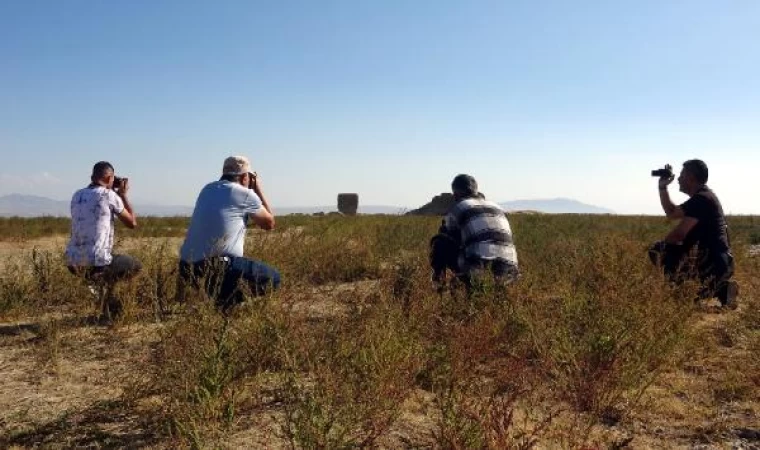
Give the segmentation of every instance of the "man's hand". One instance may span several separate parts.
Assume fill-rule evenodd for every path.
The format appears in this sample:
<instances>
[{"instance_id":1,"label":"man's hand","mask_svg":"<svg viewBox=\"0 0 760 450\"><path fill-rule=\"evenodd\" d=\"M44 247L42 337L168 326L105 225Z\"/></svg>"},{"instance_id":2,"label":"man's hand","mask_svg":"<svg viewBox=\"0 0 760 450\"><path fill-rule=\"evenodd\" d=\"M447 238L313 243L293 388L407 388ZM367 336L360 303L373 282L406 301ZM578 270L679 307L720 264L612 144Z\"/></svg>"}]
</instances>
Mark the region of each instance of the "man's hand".
<instances>
[{"instance_id":1,"label":"man's hand","mask_svg":"<svg viewBox=\"0 0 760 450\"><path fill-rule=\"evenodd\" d=\"M672 166L668 164L665 167L666 170L670 171L671 175L668 177L663 177L659 178L658 185L659 185L659 189L667 189L668 185L672 183L675 178L675 176L672 171Z\"/></svg>"},{"instance_id":2,"label":"man's hand","mask_svg":"<svg viewBox=\"0 0 760 450\"><path fill-rule=\"evenodd\" d=\"M260 227L263 229L268 230L274 229L275 223L274 215L267 199L263 192L260 178L257 173L254 172L249 174L249 189L252 189L259 198L263 208L258 212L250 216L253 221Z\"/></svg>"},{"instance_id":3,"label":"man's hand","mask_svg":"<svg viewBox=\"0 0 760 450\"><path fill-rule=\"evenodd\" d=\"M256 172L252 172L250 176L250 181L249 188L253 190L256 194L260 196L261 192L261 182L260 178Z\"/></svg>"},{"instance_id":4,"label":"man's hand","mask_svg":"<svg viewBox=\"0 0 760 450\"><path fill-rule=\"evenodd\" d=\"M675 176L672 171L672 165L666 165L665 169L670 171L671 175L666 177L661 177L658 182L659 186L659 195L662 208L668 218L673 219L684 219L684 214L683 210L672 202L667 187L674 180Z\"/></svg>"},{"instance_id":5,"label":"man's hand","mask_svg":"<svg viewBox=\"0 0 760 450\"><path fill-rule=\"evenodd\" d=\"M133 229L137 227L137 219L133 209L131 203L128 199L127 195L129 188L129 182L128 178L122 178L117 190L115 185L114 187L116 194L123 200L124 208L118 216L119 220L127 227Z\"/></svg>"},{"instance_id":6,"label":"man's hand","mask_svg":"<svg viewBox=\"0 0 760 450\"><path fill-rule=\"evenodd\" d=\"M115 193L121 197L125 196L129 189L128 182L128 178L119 178L115 179L111 188Z\"/></svg>"},{"instance_id":7,"label":"man's hand","mask_svg":"<svg viewBox=\"0 0 760 450\"><path fill-rule=\"evenodd\" d=\"M129 189L129 179L127 178L122 178L117 190L117 194L121 196L126 196L127 193Z\"/></svg>"}]
</instances>

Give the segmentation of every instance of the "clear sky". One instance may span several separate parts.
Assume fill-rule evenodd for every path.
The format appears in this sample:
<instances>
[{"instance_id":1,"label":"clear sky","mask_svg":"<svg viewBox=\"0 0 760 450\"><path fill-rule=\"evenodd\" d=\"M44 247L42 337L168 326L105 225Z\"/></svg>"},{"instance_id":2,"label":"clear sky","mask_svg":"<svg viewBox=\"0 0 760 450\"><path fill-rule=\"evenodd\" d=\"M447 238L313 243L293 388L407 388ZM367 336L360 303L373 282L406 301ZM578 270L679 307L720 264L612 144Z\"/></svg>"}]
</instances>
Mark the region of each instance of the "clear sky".
<instances>
[{"instance_id":1,"label":"clear sky","mask_svg":"<svg viewBox=\"0 0 760 450\"><path fill-rule=\"evenodd\" d=\"M146 0L112 1L0 0L0 195L18 192L65 199L87 182L92 163L105 158L130 179L135 203L191 205L202 185L218 177L224 157L233 154L249 155L274 206L331 205L339 192L359 192L361 203L417 207L448 188L452 177L461 171L475 176L488 197L495 200L568 197L627 213L657 213L660 209L651 169L698 156L710 165L712 185L729 213L760 214L760 0L518 1L378 0L230 1Z\"/></svg>"}]
</instances>

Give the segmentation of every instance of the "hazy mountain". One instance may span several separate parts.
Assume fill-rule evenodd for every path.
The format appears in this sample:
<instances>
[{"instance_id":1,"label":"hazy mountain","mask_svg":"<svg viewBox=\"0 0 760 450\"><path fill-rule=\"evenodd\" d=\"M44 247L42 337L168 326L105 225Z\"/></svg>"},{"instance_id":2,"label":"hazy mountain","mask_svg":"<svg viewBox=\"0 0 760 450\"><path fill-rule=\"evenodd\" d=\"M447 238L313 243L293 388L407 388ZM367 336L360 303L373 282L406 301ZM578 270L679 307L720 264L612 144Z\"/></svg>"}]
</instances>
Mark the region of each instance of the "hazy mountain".
<instances>
[{"instance_id":1,"label":"hazy mountain","mask_svg":"<svg viewBox=\"0 0 760 450\"><path fill-rule=\"evenodd\" d=\"M0 197L0 216L18 216L22 217L55 216L68 217L70 213L70 201L55 200L40 196L16 194L12 194ZM152 205L133 202L138 216L190 216L193 211L193 206L161 205ZM279 215L296 214L313 214L319 212L326 212L337 211L337 206L317 206L311 207L305 206L303 207L289 207L275 208L275 213ZM403 212L404 208L394 206L374 205L359 206L359 213L368 214L399 214Z\"/></svg>"},{"instance_id":2,"label":"hazy mountain","mask_svg":"<svg viewBox=\"0 0 760 450\"><path fill-rule=\"evenodd\" d=\"M0 196L0 215L5 217L12 216L27 217L50 216L68 217L70 214L70 201L55 200L40 196L17 194L10 194L12 195ZM147 216L189 216L194 208L187 206L159 205L148 205L136 203L134 205L138 215Z\"/></svg>"},{"instance_id":3,"label":"hazy mountain","mask_svg":"<svg viewBox=\"0 0 760 450\"><path fill-rule=\"evenodd\" d=\"M70 205L68 201L55 200L40 196L16 194L0 196L0 216L16 216L25 217L48 216L69 216ZM558 198L554 199L521 200L504 202L499 204L508 211L535 211L548 213L615 214L612 210L601 207L586 204L572 199ZM155 205L135 203L134 206L138 215L147 216L190 216L193 210L193 206L163 205ZM336 206L305 206L303 207L275 207L276 215L327 213L338 210ZM404 207L380 205L359 206L359 213L366 214L389 214L393 215L402 214L409 209Z\"/></svg>"},{"instance_id":4,"label":"hazy mountain","mask_svg":"<svg viewBox=\"0 0 760 450\"><path fill-rule=\"evenodd\" d=\"M507 211L531 211L554 214L567 213L594 214L615 214L612 210L596 206L585 204L575 200L563 198L558 198L554 199L542 199L507 201L499 204ZM453 195L449 192L445 192L432 198L430 202L418 208L411 210L406 214L413 215L421 215L440 216L445 214L451 207L455 203Z\"/></svg>"},{"instance_id":5,"label":"hazy mountain","mask_svg":"<svg viewBox=\"0 0 760 450\"><path fill-rule=\"evenodd\" d=\"M614 214L614 211L606 208L583 203L576 200L564 198L556 198L554 199L518 200L499 203L506 211L535 211L553 214L569 213L586 214Z\"/></svg>"},{"instance_id":6,"label":"hazy mountain","mask_svg":"<svg viewBox=\"0 0 760 450\"><path fill-rule=\"evenodd\" d=\"M69 202L54 200L44 197L31 195L11 194L12 195L0 196L0 216L17 216L24 217L47 216L69 216Z\"/></svg>"}]
</instances>

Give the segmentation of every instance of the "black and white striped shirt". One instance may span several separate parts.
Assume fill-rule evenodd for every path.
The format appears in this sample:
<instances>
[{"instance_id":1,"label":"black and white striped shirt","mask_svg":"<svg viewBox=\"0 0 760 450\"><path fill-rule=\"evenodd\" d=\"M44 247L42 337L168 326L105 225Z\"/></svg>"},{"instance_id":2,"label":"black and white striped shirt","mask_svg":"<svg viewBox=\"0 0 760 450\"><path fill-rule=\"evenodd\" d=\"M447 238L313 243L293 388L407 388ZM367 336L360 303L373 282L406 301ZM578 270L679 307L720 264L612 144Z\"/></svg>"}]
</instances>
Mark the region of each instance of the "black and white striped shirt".
<instances>
[{"instance_id":1,"label":"black and white striped shirt","mask_svg":"<svg viewBox=\"0 0 760 450\"><path fill-rule=\"evenodd\" d=\"M459 238L463 249L464 258L475 257L486 260L503 259L517 266L517 253L514 244L510 226L503 209L496 203L478 198L469 198L460 201L451 208L444 219L443 227L446 234Z\"/></svg>"}]
</instances>

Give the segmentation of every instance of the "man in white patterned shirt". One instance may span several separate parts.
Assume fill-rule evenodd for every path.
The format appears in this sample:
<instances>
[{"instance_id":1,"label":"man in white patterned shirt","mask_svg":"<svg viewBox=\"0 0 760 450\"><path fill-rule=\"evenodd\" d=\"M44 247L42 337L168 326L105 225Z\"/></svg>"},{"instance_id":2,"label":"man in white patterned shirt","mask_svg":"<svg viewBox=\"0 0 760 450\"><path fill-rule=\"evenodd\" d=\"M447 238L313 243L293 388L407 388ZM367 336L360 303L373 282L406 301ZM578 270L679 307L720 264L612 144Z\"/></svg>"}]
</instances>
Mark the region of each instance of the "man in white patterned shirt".
<instances>
[{"instance_id":1,"label":"man in white patterned shirt","mask_svg":"<svg viewBox=\"0 0 760 450\"><path fill-rule=\"evenodd\" d=\"M129 189L128 178L116 178L113 166L105 160L94 164L90 184L73 195L71 203L71 237L65 252L68 268L72 273L83 277L93 285L98 285L104 289L103 314L105 318L112 318L121 312L121 304L113 295L113 286L118 281L132 277L141 270L141 263L129 255L112 254L114 235L114 218L118 217L125 226L132 229L137 226L136 218L127 195Z\"/></svg>"},{"instance_id":2,"label":"man in white patterned shirt","mask_svg":"<svg viewBox=\"0 0 760 450\"><path fill-rule=\"evenodd\" d=\"M500 282L511 282L519 276L517 253L513 241L510 225L502 208L494 202L487 201L479 191L476 180L471 175L461 174L455 177L452 183L452 187L455 203L444 218L438 234L431 241L431 264L433 271L433 280L440 285L443 281L447 269L452 270L467 287L471 287L473 275L486 269L490 270L496 280Z\"/></svg>"}]
</instances>

